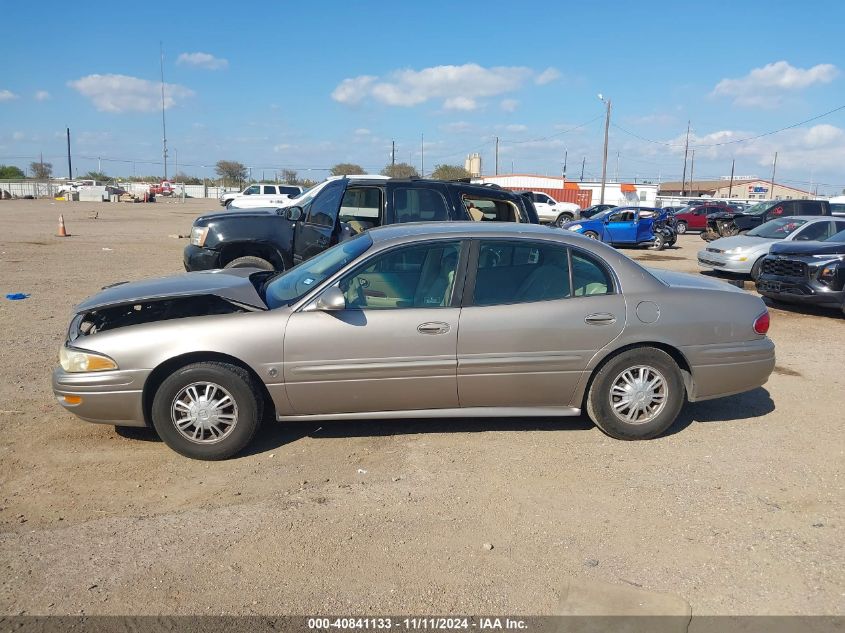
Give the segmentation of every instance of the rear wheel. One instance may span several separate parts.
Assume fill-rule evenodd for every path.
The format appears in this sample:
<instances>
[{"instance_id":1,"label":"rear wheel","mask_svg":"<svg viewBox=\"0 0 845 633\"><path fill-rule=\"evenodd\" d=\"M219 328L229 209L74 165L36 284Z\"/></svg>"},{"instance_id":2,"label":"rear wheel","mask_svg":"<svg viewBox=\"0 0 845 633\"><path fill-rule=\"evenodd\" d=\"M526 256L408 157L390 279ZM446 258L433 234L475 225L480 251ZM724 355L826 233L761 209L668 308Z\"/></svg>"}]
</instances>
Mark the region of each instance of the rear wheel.
<instances>
[{"instance_id":1,"label":"rear wheel","mask_svg":"<svg viewBox=\"0 0 845 633\"><path fill-rule=\"evenodd\" d=\"M666 245L666 240L662 234L657 234L650 248L654 250L658 250L659 251L664 249Z\"/></svg>"},{"instance_id":2,"label":"rear wheel","mask_svg":"<svg viewBox=\"0 0 845 633\"><path fill-rule=\"evenodd\" d=\"M217 362L203 362L182 367L165 379L156 391L152 406L152 422L161 439L173 450L187 457L203 460L220 460L233 456L248 445L260 426L263 412L263 399L247 370L235 365Z\"/></svg>"},{"instance_id":3,"label":"rear wheel","mask_svg":"<svg viewBox=\"0 0 845 633\"><path fill-rule=\"evenodd\" d=\"M272 263L263 258L255 256L243 256L233 260L226 264L224 268L258 268L264 270L273 270L275 269Z\"/></svg>"},{"instance_id":4,"label":"rear wheel","mask_svg":"<svg viewBox=\"0 0 845 633\"><path fill-rule=\"evenodd\" d=\"M590 418L606 434L617 439L628 440L650 439L662 434L673 424L685 400L685 390L680 370L674 360L664 351L654 348L635 348L622 353L612 359L599 370L594 379L587 398L587 411Z\"/></svg>"},{"instance_id":5,"label":"rear wheel","mask_svg":"<svg viewBox=\"0 0 845 633\"><path fill-rule=\"evenodd\" d=\"M597 240L599 237L597 233L593 231L586 231L582 234L586 237L590 239Z\"/></svg>"},{"instance_id":6,"label":"rear wheel","mask_svg":"<svg viewBox=\"0 0 845 633\"><path fill-rule=\"evenodd\" d=\"M682 234L686 233L688 226L687 228L687 223L680 220L677 224L676 229L678 234Z\"/></svg>"}]
</instances>

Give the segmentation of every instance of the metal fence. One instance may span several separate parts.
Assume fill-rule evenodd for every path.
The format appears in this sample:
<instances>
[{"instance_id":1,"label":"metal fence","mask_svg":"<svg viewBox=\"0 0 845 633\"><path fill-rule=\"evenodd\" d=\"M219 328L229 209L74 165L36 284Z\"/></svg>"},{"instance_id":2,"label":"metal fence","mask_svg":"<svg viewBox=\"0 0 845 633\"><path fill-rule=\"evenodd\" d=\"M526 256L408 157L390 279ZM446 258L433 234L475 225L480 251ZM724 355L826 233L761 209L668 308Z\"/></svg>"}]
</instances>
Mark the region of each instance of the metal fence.
<instances>
[{"instance_id":1,"label":"metal fence","mask_svg":"<svg viewBox=\"0 0 845 633\"><path fill-rule=\"evenodd\" d=\"M24 180L26 181L0 181L0 198L6 197L23 198L31 197L36 198L52 198L58 195L67 188L67 184L43 181ZM238 192L242 189L235 187L221 187L206 185L185 185L178 183L174 183L175 195L180 196L184 190L185 197L219 199L224 192ZM149 190L149 183L119 182L121 183L112 183L134 194L142 194ZM3 195L4 191L8 195Z\"/></svg>"}]
</instances>

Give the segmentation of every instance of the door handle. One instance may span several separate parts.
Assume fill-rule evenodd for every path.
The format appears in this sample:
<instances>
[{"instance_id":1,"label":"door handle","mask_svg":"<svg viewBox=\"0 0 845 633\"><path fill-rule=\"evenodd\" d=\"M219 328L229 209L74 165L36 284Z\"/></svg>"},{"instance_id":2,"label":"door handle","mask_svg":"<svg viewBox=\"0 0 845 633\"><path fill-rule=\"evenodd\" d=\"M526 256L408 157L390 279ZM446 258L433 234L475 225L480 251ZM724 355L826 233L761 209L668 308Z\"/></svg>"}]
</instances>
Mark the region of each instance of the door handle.
<instances>
[{"instance_id":1,"label":"door handle","mask_svg":"<svg viewBox=\"0 0 845 633\"><path fill-rule=\"evenodd\" d=\"M420 334L441 334L449 332L450 328L449 324L441 322L428 322L419 325L417 329Z\"/></svg>"},{"instance_id":2,"label":"door handle","mask_svg":"<svg viewBox=\"0 0 845 633\"><path fill-rule=\"evenodd\" d=\"M616 317L609 313L594 313L585 317L585 323L592 325L610 325L616 322Z\"/></svg>"}]
</instances>

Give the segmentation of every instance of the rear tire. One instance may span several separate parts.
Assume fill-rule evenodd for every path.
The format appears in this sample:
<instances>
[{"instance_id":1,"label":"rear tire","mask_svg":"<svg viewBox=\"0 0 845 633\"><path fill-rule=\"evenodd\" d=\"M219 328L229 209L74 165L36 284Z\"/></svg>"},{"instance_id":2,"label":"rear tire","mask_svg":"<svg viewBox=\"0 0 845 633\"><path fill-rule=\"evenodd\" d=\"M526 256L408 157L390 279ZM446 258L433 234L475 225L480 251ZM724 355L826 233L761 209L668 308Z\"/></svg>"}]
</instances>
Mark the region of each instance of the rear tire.
<instances>
[{"instance_id":1,"label":"rear tire","mask_svg":"<svg viewBox=\"0 0 845 633\"><path fill-rule=\"evenodd\" d=\"M664 249L666 245L666 241L662 234L656 235L653 244L649 247L654 250L660 251Z\"/></svg>"},{"instance_id":2,"label":"rear tire","mask_svg":"<svg viewBox=\"0 0 845 633\"><path fill-rule=\"evenodd\" d=\"M687 229L687 223L682 221L679 221L676 226L676 230L678 234L682 234L686 233Z\"/></svg>"},{"instance_id":3,"label":"rear tire","mask_svg":"<svg viewBox=\"0 0 845 633\"><path fill-rule=\"evenodd\" d=\"M272 263L265 259L255 256L242 256L231 261L223 267L227 269L232 268L258 268L264 270L276 270Z\"/></svg>"},{"instance_id":4,"label":"rear tire","mask_svg":"<svg viewBox=\"0 0 845 633\"><path fill-rule=\"evenodd\" d=\"M200 362L182 367L165 379L157 389L152 404L152 422L159 436L171 449L189 458L212 461L226 459L238 453L250 443L261 424L264 401L249 373L239 366L218 362Z\"/></svg>"},{"instance_id":5,"label":"rear tire","mask_svg":"<svg viewBox=\"0 0 845 633\"><path fill-rule=\"evenodd\" d=\"M589 416L602 431L611 437L623 440L651 439L664 433L675 421L685 401L685 389L680 370L674 360L664 351L649 347L641 347L626 351L613 358L602 367L594 377L587 399L587 411Z\"/></svg>"}]
</instances>

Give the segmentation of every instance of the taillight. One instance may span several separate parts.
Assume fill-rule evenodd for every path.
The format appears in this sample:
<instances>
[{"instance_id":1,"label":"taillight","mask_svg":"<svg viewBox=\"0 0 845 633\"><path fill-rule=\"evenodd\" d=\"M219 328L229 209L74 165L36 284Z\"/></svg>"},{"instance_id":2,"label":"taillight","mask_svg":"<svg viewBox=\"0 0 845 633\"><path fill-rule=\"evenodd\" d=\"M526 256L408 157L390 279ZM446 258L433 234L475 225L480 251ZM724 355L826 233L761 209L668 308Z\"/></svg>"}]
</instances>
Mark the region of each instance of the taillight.
<instances>
[{"instance_id":1,"label":"taillight","mask_svg":"<svg viewBox=\"0 0 845 633\"><path fill-rule=\"evenodd\" d=\"M761 335L765 335L768 331L770 323L770 317L768 311L766 311L758 316L755 320L753 324L753 328L756 333Z\"/></svg>"}]
</instances>

